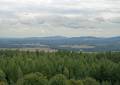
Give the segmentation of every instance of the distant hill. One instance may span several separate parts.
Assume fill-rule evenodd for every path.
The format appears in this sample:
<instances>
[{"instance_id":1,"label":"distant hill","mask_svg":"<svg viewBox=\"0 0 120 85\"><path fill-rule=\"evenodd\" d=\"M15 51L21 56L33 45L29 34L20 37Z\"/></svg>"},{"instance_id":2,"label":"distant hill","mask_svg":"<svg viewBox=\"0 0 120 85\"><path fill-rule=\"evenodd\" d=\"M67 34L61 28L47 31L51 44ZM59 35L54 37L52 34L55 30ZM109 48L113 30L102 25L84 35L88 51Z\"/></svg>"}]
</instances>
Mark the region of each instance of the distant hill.
<instances>
[{"instance_id":1,"label":"distant hill","mask_svg":"<svg viewBox=\"0 0 120 85\"><path fill-rule=\"evenodd\" d=\"M71 37L71 38L60 36L54 36L50 37L38 37L22 38L0 38L0 48L32 48L30 47L34 48L38 47L36 48L47 47L57 49L71 50L75 50L80 51L78 50L87 51L120 51L120 38L119 36L117 37L104 38L94 37Z\"/></svg>"}]
</instances>

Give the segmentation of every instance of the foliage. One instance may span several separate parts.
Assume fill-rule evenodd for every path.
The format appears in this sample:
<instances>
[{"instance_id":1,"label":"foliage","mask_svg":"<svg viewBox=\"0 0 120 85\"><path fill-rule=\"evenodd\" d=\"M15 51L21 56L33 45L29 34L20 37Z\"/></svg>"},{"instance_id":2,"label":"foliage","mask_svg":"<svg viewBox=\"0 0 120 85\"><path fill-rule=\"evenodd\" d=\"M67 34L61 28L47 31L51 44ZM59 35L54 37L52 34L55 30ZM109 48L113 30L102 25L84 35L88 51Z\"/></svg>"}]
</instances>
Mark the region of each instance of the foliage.
<instances>
[{"instance_id":1,"label":"foliage","mask_svg":"<svg viewBox=\"0 0 120 85\"><path fill-rule=\"evenodd\" d=\"M89 84L94 85L99 85L101 84L94 79L90 78L86 78L83 82L84 85L91 85Z\"/></svg>"},{"instance_id":2,"label":"foliage","mask_svg":"<svg viewBox=\"0 0 120 85\"><path fill-rule=\"evenodd\" d=\"M67 81L66 77L65 76L61 74L57 74L57 75L50 79L49 84L50 85L67 85L66 81Z\"/></svg>"},{"instance_id":3,"label":"foliage","mask_svg":"<svg viewBox=\"0 0 120 85\"><path fill-rule=\"evenodd\" d=\"M19 79L18 80L16 84L17 85L47 85L48 83L48 79L47 81L46 77L44 77L41 73L37 72L35 73L31 73L24 76L23 78Z\"/></svg>"},{"instance_id":4,"label":"foliage","mask_svg":"<svg viewBox=\"0 0 120 85\"><path fill-rule=\"evenodd\" d=\"M74 52L65 51L51 52L38 52L40 51L33 52L25 51L21 51L15 50L17 51L5 50L6 51L1 50L0 53L0 85L45 85L120 85L120 52L112 52L94 53Z\"/></svg>"}]
</instances>

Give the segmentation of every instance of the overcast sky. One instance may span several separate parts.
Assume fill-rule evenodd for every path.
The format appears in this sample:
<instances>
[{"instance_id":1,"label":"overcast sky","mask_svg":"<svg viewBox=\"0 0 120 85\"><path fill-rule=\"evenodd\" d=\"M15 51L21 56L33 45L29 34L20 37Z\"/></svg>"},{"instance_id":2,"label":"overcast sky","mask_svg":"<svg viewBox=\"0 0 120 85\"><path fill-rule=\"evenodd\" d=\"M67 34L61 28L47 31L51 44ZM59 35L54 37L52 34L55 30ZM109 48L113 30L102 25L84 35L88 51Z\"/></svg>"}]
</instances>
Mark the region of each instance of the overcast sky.
<instances>
[{"instance_id":1,"label":"overcast sky","mask_svg":"<svg viewBox=\"0 0 120 85\"><path fill-rule=\"evenodd\" d=\"M92 36L103 37L120 36L120 0L0 0L0 37L30 37L57 36L66 36L70 37L75 36Z\"/></svg>"}]
</instances>

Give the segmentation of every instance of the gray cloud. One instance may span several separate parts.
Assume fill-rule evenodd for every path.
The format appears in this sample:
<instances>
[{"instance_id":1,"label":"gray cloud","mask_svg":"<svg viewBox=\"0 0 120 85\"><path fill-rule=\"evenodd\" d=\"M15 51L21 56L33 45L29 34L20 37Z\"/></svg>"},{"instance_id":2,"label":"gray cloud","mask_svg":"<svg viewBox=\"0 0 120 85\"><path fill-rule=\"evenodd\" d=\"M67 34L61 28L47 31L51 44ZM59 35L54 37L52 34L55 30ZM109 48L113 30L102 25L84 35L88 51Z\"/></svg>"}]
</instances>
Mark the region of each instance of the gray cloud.
<instances>
[{"instance_id":1,"label":"gray cloud","mask_svg":"<svg viewBox=\"0 0 120 85\"><path fill-rule=\"evenodd\" d=\"M94 0L38 0L23 0L19 1L13 0L3 0L5 1L0 1L0 36L11 36L9 35L16 36L43 36L56 35L75 36L82 36L86 35L93 36L118 36L120 33L120 1L118 0L98 0L100 1ZM108 31L107 33L105 32Z\"/></svg>"}]
</instances>

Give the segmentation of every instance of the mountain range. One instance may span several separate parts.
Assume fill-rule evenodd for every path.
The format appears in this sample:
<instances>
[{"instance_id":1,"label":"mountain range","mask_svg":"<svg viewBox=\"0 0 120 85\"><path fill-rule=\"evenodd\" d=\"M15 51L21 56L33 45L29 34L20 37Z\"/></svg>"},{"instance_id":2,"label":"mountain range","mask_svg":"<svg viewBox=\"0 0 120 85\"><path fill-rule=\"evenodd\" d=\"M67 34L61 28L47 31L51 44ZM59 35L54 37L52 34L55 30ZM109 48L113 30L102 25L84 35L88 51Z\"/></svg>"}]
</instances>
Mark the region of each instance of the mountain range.
<instances>
[{"instance_id":1,"label":"mountain range","mask_svg":"<svg viewBox=\"0 0 120 85\"><path fill-rule=\"evenodd\" d=\"M92 51L90 52L95 51L120 51L120 38L119 36L115 37L104 38L96 37L89 37L91 36L83 37L72 37L68 38L70 37L56 36L52 36L50 37L37 37L21 38L0 38L0 48L47 48L58 49L67 50L82 51Z\"/></svg>"}]
</instances>

